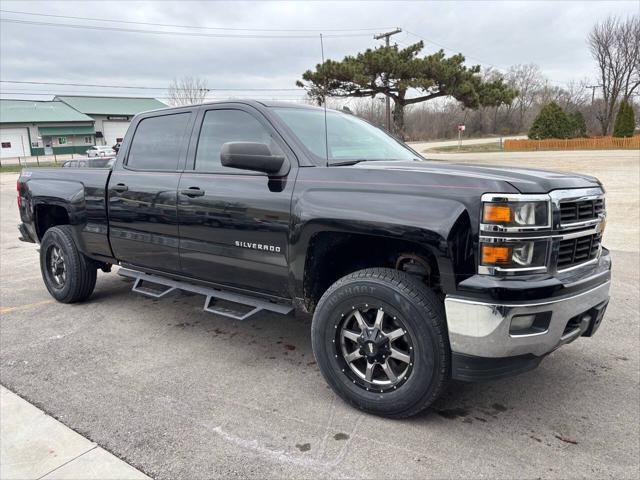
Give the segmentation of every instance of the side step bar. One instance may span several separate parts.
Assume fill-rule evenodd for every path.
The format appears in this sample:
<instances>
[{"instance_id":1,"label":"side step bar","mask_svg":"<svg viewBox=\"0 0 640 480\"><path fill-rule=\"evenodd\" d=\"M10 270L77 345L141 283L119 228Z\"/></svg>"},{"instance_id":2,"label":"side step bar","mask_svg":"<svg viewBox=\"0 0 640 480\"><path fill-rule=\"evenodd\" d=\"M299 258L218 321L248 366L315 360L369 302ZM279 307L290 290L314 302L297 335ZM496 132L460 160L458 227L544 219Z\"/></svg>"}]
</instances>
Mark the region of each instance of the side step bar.
<instances>
[{"instance_id":1,"label":"side step bar","mask_svg":"<svg viewBox=\"0 0 640 480\"><path fill-rule=\"evenodd\" d=\"M131 291L155 298L161 298L176 290L181 290L206 296L204 307L205 311L226 317L235 320L242 321L264 310L285 315L293 311L293 306L284 304L275 303L247 295L188 283L125 268L119 268L118 274L136 280ZM249 307L248 311L236 310L228 306L216 305L218 301Z\"/></svg>"}]
</instances>

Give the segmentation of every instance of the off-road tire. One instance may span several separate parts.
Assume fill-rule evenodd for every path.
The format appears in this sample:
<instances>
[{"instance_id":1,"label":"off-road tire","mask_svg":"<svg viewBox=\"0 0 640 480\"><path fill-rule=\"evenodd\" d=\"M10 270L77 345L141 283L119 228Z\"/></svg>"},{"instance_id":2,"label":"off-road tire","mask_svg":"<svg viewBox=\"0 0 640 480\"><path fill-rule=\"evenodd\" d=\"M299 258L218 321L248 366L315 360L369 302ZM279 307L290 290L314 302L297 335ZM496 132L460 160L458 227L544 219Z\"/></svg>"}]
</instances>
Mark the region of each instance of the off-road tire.
<instances>
[{"instance_id":1,"label":"off-road tire","mask_svg":"<svg viewBox=\"0 0 640 480\"><path fill-rule=\"evenodd\" d=\"M97 266L79 251L73 239L71 225L62 225L49 228L42 237L40 252L40 264L42 276L46 287L50 294L58 301L62 303L72 303L86 300L92 293L95 287L97 274ZM61 252L64 259L65 279L62 284L58 283L47 265L48 260L47 256L54 247Z\"/></svg>"},{"instance_id":2,"label":"off-road tire","mask_svg":"<svg viewBox=\"0 0 640 480\"><path fill-rule=\"evenodd\" d=\"M443 303L436 294L405 272L383 268L372 268L355 272L336 281L324 294L318 304L313 317L311 337L314 354L322 374L333 390L342 398L357 408L375 414L392 418L403 418L415 415L429 406L444 390L450 377L450 349ZM395 390L382 392L364 389L345 373L345 360L336 344L336 333L342 320L344 312L361 304L379 305L401 316L412 341L413 361L411 373L404 383Z\"/></svg>"}]
</instances>

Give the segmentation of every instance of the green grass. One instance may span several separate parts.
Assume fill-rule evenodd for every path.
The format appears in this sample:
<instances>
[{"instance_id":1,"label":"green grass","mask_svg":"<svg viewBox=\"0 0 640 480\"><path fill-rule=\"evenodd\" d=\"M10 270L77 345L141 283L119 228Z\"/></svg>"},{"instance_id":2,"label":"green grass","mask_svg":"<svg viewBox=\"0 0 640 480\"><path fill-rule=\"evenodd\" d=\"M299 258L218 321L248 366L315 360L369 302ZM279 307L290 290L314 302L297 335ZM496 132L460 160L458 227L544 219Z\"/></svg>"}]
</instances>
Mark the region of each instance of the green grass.
<instances>
[{"instance_id":1,"label":"green grass","mask_svg":"<svg viewBox=\"0 0 640 480\"><path fill-rule=\"evenodd\" d=\"M468 153L491 152L499 152L503 151L500 146L499 142L491 142L493 143L465 145L464 143L461 147L456 146L450 146L438 147L427 150L427 152L457 153Z\"/></svg>"},{"instance_id":2,"label":"green grass","mask_svg":"<svg viewBox=\"0 0 640 480\"><path fill-rule=\"evenodd\" d=\"M17 173L21 172L23 168L27 168L31 169L36 168L50 168L61 167L63 161L57 163L51 162L40 162L39 164L35 162L29 163L28 165L24 163L20 165L16 164L4 165L0 166L0 173Z\"/></svg>"}]
</instances>

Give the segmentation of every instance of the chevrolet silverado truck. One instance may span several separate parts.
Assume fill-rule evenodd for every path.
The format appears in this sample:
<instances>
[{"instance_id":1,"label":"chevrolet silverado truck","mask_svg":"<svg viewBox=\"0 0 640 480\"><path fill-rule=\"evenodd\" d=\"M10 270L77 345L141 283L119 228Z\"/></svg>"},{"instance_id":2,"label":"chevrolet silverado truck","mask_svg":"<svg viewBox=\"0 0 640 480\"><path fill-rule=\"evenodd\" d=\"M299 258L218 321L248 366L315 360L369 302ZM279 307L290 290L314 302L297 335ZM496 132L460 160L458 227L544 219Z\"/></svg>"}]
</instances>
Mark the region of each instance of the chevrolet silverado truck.
<instances>
[{"instance_id":1,"label":"chevrolet silverado truck","mask_svg":"<svg viewBox=\"0 0 640 480\"><path fill-rule=\"evenodd\" d=\"M297 309L312 314L311 343L321 373L339 396L362 410L393 418L412 416L432 404L451 379L470 381L496 379L534 369L547 354L579 337L593 335L602 320L609 298L611 260L601 241L606 216L604 187L594 177L529 169L460 165L425 160L420 154L378 128L350 114L307 106L249 101L238 101L159 110L135 116L111 168L22 170L17 185L21 240L39 243L40 267L45 286L55 299L64 303L87 301L95 287L97 270L119 265L119 273L133 279L133 291L159 298L178 290L204 295L204 309L239 322L261 312L289 313Z\"/></svg>"}]
</instances>

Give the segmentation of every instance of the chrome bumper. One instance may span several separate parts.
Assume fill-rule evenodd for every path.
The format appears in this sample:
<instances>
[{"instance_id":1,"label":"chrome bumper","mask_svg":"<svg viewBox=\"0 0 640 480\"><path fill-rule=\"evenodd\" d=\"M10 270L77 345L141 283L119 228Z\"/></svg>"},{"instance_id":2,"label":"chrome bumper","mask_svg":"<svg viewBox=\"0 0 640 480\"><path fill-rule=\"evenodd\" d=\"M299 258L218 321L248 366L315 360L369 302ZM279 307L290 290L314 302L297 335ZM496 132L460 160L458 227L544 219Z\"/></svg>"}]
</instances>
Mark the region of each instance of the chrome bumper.
<instances>
[{"instance_id":1,"label":"chrome bumper","mask_svg":"<svg viewBox=\"0 0 640 480\"><path fill-rule=\"evenodd\" d=\"M610 280L599 286L572 296L552 300L525 303L517 302L500 304L477 302L472 300L448 296L445 300L445 305L451 349L455 353L489 358L508 357L529 354L540 356L547 354L562 345L571 342L584 333L588 326L587 321L565 332L569 320L607 301L609 297ZM521 335L510 335L511 320L515 316L535 314L549 312L550 316L548 327L545 331Z\"/></svg>"}]
</instances>

